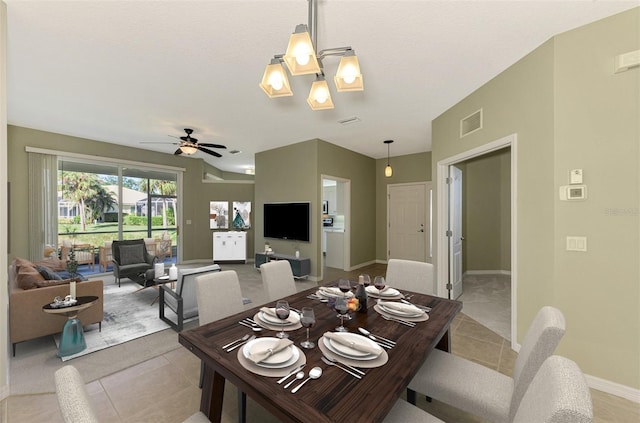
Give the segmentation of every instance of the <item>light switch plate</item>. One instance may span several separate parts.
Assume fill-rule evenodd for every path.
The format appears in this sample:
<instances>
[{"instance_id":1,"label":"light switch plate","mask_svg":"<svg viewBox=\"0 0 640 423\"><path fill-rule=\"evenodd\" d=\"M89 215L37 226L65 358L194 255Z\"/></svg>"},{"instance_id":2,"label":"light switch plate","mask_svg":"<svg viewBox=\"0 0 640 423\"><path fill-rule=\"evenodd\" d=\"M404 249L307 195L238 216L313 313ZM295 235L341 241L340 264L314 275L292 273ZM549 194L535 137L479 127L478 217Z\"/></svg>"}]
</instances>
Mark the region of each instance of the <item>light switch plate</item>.
<instances>
[{"instance_id":1,"label":"light switch plate","mask_svg":"<svg viewBox=\"0 0 640 423\"><path fill-rule=\"evenodd\" d=\"M566 236L566 251L572 251L587 252L587 237L581 236Z\"/></svg>"}]
</instances>

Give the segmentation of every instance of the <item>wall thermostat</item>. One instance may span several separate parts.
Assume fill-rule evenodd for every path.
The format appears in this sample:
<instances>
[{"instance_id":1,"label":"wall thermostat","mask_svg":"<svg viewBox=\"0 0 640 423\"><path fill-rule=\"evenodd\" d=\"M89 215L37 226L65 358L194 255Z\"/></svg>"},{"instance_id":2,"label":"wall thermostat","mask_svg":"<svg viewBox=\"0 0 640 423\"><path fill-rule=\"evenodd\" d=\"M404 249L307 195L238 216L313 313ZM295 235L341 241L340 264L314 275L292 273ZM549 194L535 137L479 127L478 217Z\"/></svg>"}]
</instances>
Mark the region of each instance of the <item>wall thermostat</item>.
<instances>
[{"instance_id":1,"label":"wall thermostat","mask_svg":"<svg viewBox=\"0 0 640 423\"><path fill-rule=\"evenodd\" d=\"M572 200L585 200L587 196L586 185L569 185L565 186L561 186L559 192L560 196L560 200L567 201Z\"/></svg>"}]
</instances>

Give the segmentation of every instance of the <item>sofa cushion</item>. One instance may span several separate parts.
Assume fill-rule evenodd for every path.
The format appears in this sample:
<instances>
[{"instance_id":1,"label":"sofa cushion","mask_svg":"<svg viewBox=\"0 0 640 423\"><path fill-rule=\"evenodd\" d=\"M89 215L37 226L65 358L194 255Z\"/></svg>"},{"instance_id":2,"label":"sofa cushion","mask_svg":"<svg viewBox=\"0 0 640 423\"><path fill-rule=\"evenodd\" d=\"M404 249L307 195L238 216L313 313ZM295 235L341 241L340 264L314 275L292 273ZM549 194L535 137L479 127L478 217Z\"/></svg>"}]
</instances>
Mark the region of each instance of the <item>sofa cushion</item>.
<instances>
[{"instance_id":1,"label":"sofa cushion","mask_svg":"<svg viewBox=\"0 0 640 423\"><path fill-rule=\"evenodd\" d=\"M121 262L120 265L127 265L134 264L145 263L144 250L143 245L123 245L119 247L120 249L120 258Z\"/></svg>"},{"instance_id":2,"label":"sofa cushion","mask_svg":"<svg viewBox=\"0 0 640 423\"><path fill-rule=\"evenodd\" d=\"M52 286L68 284L74 279L58 279L56 280L48 280L40 281L36 282L36 287L39 288Z\"/></svg>"},{"instance_id":3,"label":"sofa cushion","mask_svg":"<svg viewBox=\"0 0 640 423\"><path fill-rule=\"evenodd\" d=\"M55 272L49 268L44 266L36 265L35 267L36 269L45 280L61 280L64 279Z\"/></svg>"},{"instance_id":4,"label":"sofa cushion","mask_svg":"<svg viewBox=\"0 0 640 423\"><path fill-rule=\"evenodd\" d=\"M19 267L17 275L17 282L19 287L25 290L36 288L38 283L44 281L44 277L40 274L36 268L32 266L28 266L23 264Z\"/></svg>"}]
</instances>

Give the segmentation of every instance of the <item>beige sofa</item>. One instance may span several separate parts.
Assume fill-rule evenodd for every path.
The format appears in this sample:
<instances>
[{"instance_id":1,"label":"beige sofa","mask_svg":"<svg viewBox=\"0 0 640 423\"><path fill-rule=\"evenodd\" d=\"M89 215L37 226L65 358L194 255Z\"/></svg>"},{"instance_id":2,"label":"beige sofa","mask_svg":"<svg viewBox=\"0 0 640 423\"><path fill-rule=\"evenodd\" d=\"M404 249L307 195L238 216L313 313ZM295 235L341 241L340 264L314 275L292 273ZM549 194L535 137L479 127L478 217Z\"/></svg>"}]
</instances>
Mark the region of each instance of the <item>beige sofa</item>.
<instances>
[{"instance_id":1,"label":"beige sofa","mask_svg":"<svg viewBox=\"0 0 640 423\"><path fill-rule=\"evenodd\" d=\"M18 274L20 267L27 266L24 259L19 266L14 259L9 270L9 283L10 287L9 298L10 341L12 344L14 357L16 350L16 343L48 335L60 333L67 317L44 313L42 307L47 304L51 303L56 296L64 297L69 294L69 284L61 281L54 285L46 286L48 281L43 278L43 286L30 289L23 289L18 282ZM103 319L103 280L90 280L76 283L76 296L95 296L99 298L96 304L81 312L78 317L83 325L98 323L101 330L101 323Z\"/></svg>"}]
</instances>

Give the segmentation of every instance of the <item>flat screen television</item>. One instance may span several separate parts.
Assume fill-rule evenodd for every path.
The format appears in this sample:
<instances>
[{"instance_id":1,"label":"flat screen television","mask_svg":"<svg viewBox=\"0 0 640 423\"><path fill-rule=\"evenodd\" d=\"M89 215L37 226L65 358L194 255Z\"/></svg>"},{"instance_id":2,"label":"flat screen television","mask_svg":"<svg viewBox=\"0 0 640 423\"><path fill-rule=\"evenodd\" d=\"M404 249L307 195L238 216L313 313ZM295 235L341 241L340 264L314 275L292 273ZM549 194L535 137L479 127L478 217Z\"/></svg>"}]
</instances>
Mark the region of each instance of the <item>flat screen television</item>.
<instances>
[{"instance_id":1,"label":"flat screen television","mask_svg":"<svg viewBox=\"0 0 640 423\"><path fill-rule=\"evenodd\" d=\"M294 203L264 203L264 238L272 238L310 242L310 202L296 202Z\"/></svg>"}]
</instances>

